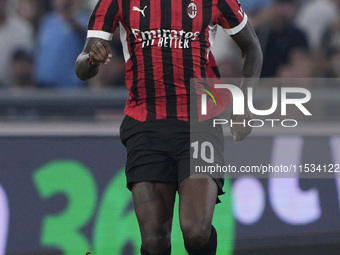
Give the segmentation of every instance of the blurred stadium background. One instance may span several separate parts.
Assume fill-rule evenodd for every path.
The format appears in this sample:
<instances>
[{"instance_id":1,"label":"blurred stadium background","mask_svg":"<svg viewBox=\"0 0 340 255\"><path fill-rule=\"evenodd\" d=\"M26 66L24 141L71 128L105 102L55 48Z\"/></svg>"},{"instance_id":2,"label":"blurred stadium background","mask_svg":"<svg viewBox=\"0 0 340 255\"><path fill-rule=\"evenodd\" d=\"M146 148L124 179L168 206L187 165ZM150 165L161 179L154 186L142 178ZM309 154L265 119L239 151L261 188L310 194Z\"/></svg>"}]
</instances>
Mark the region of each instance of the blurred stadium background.
<instances>
[{"instance_id":1,"label":"blurred stadium background","mask_svg":"<svg viewBox=\"0 0 340 255\"><path fill-rule=\"evenodd\" d=\"M97 0L0 0L0 254L59 254L72 255L90 252L99 255L137 254L140 243L137 224L132 211L130 194L125 187L124 167L125 153L118 136L127 94L124 84L124 62L118 34L114 36L112 46L114 57L110 64L102 67L98 76L89 82L80 82L74 75L74 63L85 42L87 19ZM303 86L311 91L312 99L307 105L314 116L306 118L291 110L288 115L302 122L295 129L274 128L256 129L251 137L241 144L234 144L226 132L226 162L236 166L268 164L340 164L340 0L240 0L259 36L264 54L263 78L283 79L296 85L296 81L303 81ZM220 234L218 255L231 254L241 255L284 254L332 255L340 254L340 174L335 171L332 179L267 178L257 179L249 175L228 181L222 204L217 206L214 222ZM213 49L223 77L240 77L241 54L228 36L219 30ZM255 104L265 106L271 103L271 87L265 84L256 91ZM185 254L177 221L174 222L173 249L176 255Z\"/></svg>"}]
</instances>

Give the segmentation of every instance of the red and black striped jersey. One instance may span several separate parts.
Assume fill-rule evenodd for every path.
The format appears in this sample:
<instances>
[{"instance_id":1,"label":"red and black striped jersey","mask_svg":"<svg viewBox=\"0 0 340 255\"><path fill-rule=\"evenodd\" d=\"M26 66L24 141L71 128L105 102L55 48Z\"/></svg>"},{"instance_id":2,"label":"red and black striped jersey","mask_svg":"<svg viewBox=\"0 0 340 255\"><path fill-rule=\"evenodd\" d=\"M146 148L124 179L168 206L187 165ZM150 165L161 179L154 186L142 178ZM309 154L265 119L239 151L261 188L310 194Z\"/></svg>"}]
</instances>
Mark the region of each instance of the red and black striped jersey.
<instances>
[{"instance_id":1,"label":"red and black striped jersey","mask_svg":"<svg viewBox=\"0 0 340 255\"><path fill-rule=\"evenodd\" d=\"M247 18L238 0L99 0L90 18L88 28L88 38L94 37L111 40L113 32L119 25L121 38L126 66L126 85L129 91L129 97L125 110L126 114L140 121L170 118L176 118L180 120L188 120L189 111L190 78L216 77L218 70L210 50L216 34L217 25L222 26L228 34L233 35L239 32L247 24Z\"/></svg>"}]
</instances>

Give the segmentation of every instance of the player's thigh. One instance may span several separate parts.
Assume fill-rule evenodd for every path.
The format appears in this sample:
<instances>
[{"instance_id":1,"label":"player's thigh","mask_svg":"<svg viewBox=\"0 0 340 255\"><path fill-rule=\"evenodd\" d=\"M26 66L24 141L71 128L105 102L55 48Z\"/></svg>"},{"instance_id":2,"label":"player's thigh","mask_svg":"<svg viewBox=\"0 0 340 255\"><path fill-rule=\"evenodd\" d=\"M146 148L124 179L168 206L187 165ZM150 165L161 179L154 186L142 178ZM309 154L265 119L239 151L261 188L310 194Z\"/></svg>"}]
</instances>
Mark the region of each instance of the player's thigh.
<instances>
[{"instance_id":1,"label":"player's thigh","mask_svg":"<svg viewBox=\"0 0 340 255\"><path fill-rule=\"evenodd\" d=\"M139 183L135 183L132 188L133 203L135 211L142 235L149 235L155 233L165 234L166 232L171 231L172 218L176 192L177 189L176 184L172 183L150 182L141 182Z\"/></svg>"},{"instance_id":2,"label":"player's thigh","mask_svg":"<svg viewBox=\"0 0 340 255\"><path fill-rule=\"evenodd\" d=\"M180 224L183 231L195 232L194 229L196 229L196 232L203 231L208 231L211 225L216 202L218 194L218 187L215 181L210 177L204 174L196 174L195 177L189 177L182 181L179 187L179 210Z\"/></svg>"}]
</instances>

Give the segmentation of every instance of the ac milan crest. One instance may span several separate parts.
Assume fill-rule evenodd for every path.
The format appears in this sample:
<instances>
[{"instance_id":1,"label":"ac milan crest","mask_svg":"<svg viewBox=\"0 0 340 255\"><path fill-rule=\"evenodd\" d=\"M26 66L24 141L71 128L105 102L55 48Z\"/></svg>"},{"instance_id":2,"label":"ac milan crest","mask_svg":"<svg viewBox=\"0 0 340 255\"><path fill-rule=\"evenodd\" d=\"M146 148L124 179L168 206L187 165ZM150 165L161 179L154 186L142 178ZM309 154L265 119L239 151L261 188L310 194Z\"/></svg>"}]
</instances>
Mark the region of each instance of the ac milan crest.
<instances>
[{"instance_id":1,"label":"ac milan crest","mask_svg":"<svg viewBox=\"0 0 340 255\"><path fill-rule=\"evenodd\" d=\"M198 9L197 5L193 2L190 2L189 6L188 4L187 12L188 16L192 19L194 19L197 15Z\"/></svg>"}]
</instances>

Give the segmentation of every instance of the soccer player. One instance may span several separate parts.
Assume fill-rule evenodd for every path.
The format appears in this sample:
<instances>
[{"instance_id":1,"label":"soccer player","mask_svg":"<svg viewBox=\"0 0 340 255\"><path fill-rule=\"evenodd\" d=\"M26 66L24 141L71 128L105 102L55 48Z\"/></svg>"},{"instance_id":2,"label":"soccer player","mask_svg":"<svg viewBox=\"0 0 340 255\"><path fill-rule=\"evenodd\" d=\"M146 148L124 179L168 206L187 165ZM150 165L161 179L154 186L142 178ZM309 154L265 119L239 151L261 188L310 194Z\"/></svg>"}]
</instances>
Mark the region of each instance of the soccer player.
<instances>
[{"instance_id":1,"label":"soccer player","mask_svg":"<svg viewBox=\"0 0 340 255\"><path fill-rule=\"evenodd\" d=\"M212 224L213 213L218 196L222 194L223 179L208 177L203 174L197 174L197 178L190 178L190 159L192 155L190 140L190 78L216 77L217 69L213 66L214 60L210 48L214 40L217 25L221 26L230 34L241 50L244 57L243 76L249 78L258 78L261 71L262 55L258 40L238 0L100 0L95 8L89 21L87 41L83 50L76 62L76 73L80 79L85 80L92 78L98 73L99 66L109 62L112 56L108 42L116 28L120 27L120 34L126 65L126 85L129 90L129 97L125 110L126 116L121 126L121 139L127 150L127 162L126 166L127 186L132 192L134 208L140 228L142 243L141 254L145 255L152 254L167 255L171 253L171 243L170 239L175 193L179 192L179 210L180 224L187 252L191 255L202 254L207 255L216 254L217 234ZM222 129L217 132L205 133L200 135L216 146L214 157L221 162L223 158L223 142ZM242 141L251 131L251 127L234 124L231 130L235 141ZM245 79L241 87L244 92L250 86L255 86L254 79ZM232 116L234 121L242 121L252 117L247 108L244 116Z\"/></svg>"}]
</instances>

